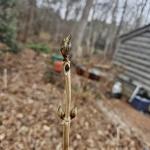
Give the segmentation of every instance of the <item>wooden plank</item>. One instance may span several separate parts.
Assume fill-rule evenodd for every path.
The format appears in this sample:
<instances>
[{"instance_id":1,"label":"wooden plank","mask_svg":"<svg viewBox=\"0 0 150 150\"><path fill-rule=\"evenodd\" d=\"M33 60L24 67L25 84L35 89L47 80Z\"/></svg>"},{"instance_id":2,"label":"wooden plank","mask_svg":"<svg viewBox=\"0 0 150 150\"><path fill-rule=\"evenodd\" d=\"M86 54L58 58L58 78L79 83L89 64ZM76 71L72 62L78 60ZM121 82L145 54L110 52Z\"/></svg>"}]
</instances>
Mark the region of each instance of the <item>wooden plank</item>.
<instances>
[{"instance_id":1,"label":"wooden plank","mask_svg":"<svg viewBox=\"0 0 150 150\"><path fill-rule=\"evenodd\" d=\"M145 42L145 41L148 42L150 41L150 32L146 32L144 33L139 35L132 38L128 40L125 40L127 41L131 40L129 41L133 40L136 40L142 42L140 41Z\"/></svg>"},{"instance_id":2,"label":"wooden plank","mask_svg":"<svg viewBox=\"0 0 150 150\"><path fill-rule=\"evenodd\" d=\"M119 61L117 62L121 64L122 64L123 68L124 68L129 71L139 75L139 76L143 76L142 77L147 79L150 80L150 77L149 72L146 72L141 70L137 68L135 68L131 66L125 64Z\"/></svg>"},{"instance_id":3,"label":"wooden plank","mask_svg":"<svg viewBox=\"0 0 150 150\"><path fill-rule=\"evenodd\" d=\"M150 69L149 68L144 66L140 64L138 64L134 62L130 62L120 58L116 58L116 62L117 61L128 66L132 66L130 67L136 68L142 71L146 72L150 74Z\"/></svg>"},{"instance_id":4,"label":"wooden plank","mask_svg":"<svg viewBox=\"0 0 150 150\"><path fill-rule=\"evenodd\" d=\"M115 60L118 56L119 57L126 60L130 62L130 61L133 62L137 63L138 64L142 64L150 68L150 62L146 60L139 59L135 57L128 55L124 55L120 53L117 53L115 57L116 57Z\"/></svg>"},{"instance_id":5,"label":"wooden plank","mask_svg":"<svg viewBox=\"0 0 150 150\"><path fill-rule=\"evenodd\" d=\"M144 29L141 33L137 29L136 33L131 33L131 35L128 35L120 40L124 42L121 42L119 47L116 49L118 49L114 57L114 64L116 64L121 66L124 68L125 68L124 76L128 77L132 79L136 82L142 83L144 87L150 92L150 32Z\"/></svg>"},{"instance_id":6,"label":"wooden plank","mask_svg":"<svg viewBox=\"0 0 150 150\"><path fill-rule=\"evenodd\" d=\"M134 30L129 33L125 34L120 37L122 41L126 41L132 39L132 38L140 35L145 33L149 32L149 24L148 26Z\"/></svg>"},{"instance_id":7,"label":"wooden plank","mask_svg":"<svg viewBox=\"0 0 150 150\"><path fill-rule=\"evenodd\" d=\"M142 42L143 43L148 43L149 45L150 41L150 38L141 36L137 37L135 37L130 40L131 41L137 42L138 44ZM124 42L127 43L127 42L128 41Z\"/></svg>"},{"instance_id":8,"label":"wooden plank","mask_svg":"<svg viewBox=\"0 0 150 150\"><path fill-rule=\"evenodd\" d=\"M133 87L133 84L135 86L139 85L139 84L144 86L142 87L144 87L150 91L150 86L142 82L141 83L141 79L140 82L138 78L137 80L134 75L134 78L132 74L130 74L130 75L126 73L122 74L120 74L119 77L126 82L130 83ZM133 80L131 82L124 80L124 78L129 78Z\"/></svg>"},{"instance_id":9,"label":"wooden plank","mask_svg":"<svg viewBox=\"0 0 150 150\"><path fill-rule=\"evenodd\" d=\"M140 53L132 51L126 51L125 49L121 49L117 52L123 54L123 55L127 55L137 58L144 60L150 61L150 55L144 53Z\"/></svg>"},{"instance_id":10,"label":"wooden plank","mask_svg":"<svg viewBox=\"0 0 150 150\"><path fill-rule=\"evenodd\" d=\"M145 80L145 79L139 76L138 76L131 72L127 72L127 71L122 75L125 77L132 79L133 84L135 82L142 84L140 85L144 85L142 86L145 87L147 90L148 88L150 92L150 83L148 81L150 80ZM119 74L119 76L120 76L120 75ZM132 84L132 83L131 82L131 84Z\"/></svg>"},{"instance_id":11,"label":"wooden plank","mask_svg":"<svg viewBox=\"0 0 150 150\"><path fill-rule=\"evenodd\" d=\"M137 80L134 75L134 78L133 75L129 74L131 75L127 74L120 74L119 77L120 78L124 81L126 82L128 81L124 80L124 78L128 78L132 79L132 83L131 81L130 85L134 85L136 86L138 84L141 84L144 88L148 90L149 94L150 92L150 86L146 84L143 82L142 83L140 79L140 82L138 78ZM131 86L131 87L132 87L133 86ZM136 83L136 84L135 84L135 83Z\"/></svg>"},{"instance_id":12,"label":"wooden plank","mask_svg":"<svg viewBox=\"0 0 150 150\"><path fill-rule=\"evenodd\" d=\"M150 49L150 44L145 42L138 42L131 40L126 41L124 44L130 44L136 47L147 49Z\"/></svg>"},{"instance_id":13,"label":"wooden plank","mask_svg":"<svg viewBox=\"0 0 150 150\"><path fill-rule=\"evenodd\" d=\"M150 32L146 32L141 35L142 36L146 38L150 38Z\"/></svg>"},{"instance_id":14,"label":"wooden plank","mask_svg":"<svg viewBox=\"0 0 150 150\"><path fill-rule=\"evenodd\" d=\"M133 78L137 79L137 81L142 82L145 84L149 85L150 87L150 81L149 83L150 80L147 75L149 74L141 74L144 72L137 72L134 70L130 70L125 72ZM128 69L129 69L129 68L128 67Z\"/></svg>"},{"instance_id":15,"label":"wooden plank","mask_svg":"<svg viewBox=\"0 0 150 150\"><path fill-rule=\"evenodd\" d=\"M137 47L133 45L129 44L125 44L127 45L123 44L121 45L120 45L119 49L123 48L124 49L127 51L132 51L140 53L143 53L144 51L144 54L150 55L150 49L141 47ZM118 51L119 51L119 50L118 49Z\"/></svg>"},{"instance_id":16,"label":"wooden plank","mask_svg":"<svg viewBox=\"0 0 150 150\"><path fill-rule=\"evenodd\" d=\"M132 51L127 51L126 49L122 48L120 49L119 49L118 53L121 53L125 55L129 55L140 59L144 59L150 61L150 55L144 54L146 53L143 53L139 52L141 53Z\"/></svg>"},{"instance_id":17,"label":"wooden plank","mask_svg":"<svg viewBox=\"0 0 150 150\"><path fill-rule=\"evenodd\" d=\"M121 79L127 81L128 83L129 79L132 79L134 81L129 84L131 84L138 85L134 83L140 83L140 84L144 86L142 87L145 87L150 93L150 80L145 80L145 78L141 77L138 76L133 73L129 72L125 71L127 72L125 72L122 74L118 75ZM123 65L121 64L119 64L121 63L115 61L114 64L121 66Z\"/></svg>"},{"instance_id":18,"label":"wooden plank","mask_svg":"<svg viewBox=\"0 0 150 150\"><path fill-rule=\"evenodd\" d=\"M135 80L136 81L137 81L144 87L150 91L150 83L149 83L145 80L144 80L140 77L139 76L135 76L133 73L129 72L128 72L126 73L125 74L125 75Z\"/></svg>"},{"instance_id":19,"label":"wooden plank","mask_svg":"<svg viewBox=\"0 0 150 150\"><path fill-rule=\"evenodd\" d=\"M128 59L126 60L134 62L138 64L142 64L148 67L150 67L150 61L146 59L142 59L135 56L130 55L122 53L123 52L118 52L115 57L115 58L120 57L124 59Z\"/></svg>"},{"instance_id":20,"label":"wooden plank","mask_svg":"<svg viewBox=\"0 0 150 150\"><path fill-rule=\"evenodd\" d=\"M135 68L133 68L129 66L127 66L119 62L115 62L115 64L116 64L123 67L124 68L126 72L131 73L135 76L139 77L141 80L146 80L144 81L149 82L150 80L150 75L148 73L142 72Z\"/></svg>"}]
</instances>

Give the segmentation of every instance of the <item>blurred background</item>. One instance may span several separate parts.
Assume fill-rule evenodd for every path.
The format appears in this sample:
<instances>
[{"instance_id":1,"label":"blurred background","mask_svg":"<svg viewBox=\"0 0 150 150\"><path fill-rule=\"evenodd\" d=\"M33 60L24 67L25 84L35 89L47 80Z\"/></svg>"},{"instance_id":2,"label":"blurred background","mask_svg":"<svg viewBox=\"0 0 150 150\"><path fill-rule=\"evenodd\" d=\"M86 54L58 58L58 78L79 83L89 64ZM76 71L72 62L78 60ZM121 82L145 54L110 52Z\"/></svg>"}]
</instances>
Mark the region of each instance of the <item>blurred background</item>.
<instances>
[{"instance_id":1,"label":"blurred background","mask_svg":"<svg viewBox=\"0 0 150 150\"><path fill-rule=\"evenodd\" d=\"M62 150L63 124L57 114L57 110L59 106L64 104L64 87L63 58L60 52L61 43L64 38L70 34L72 35L71 66L72 98L71 109L75 106L78 108L78 113L76 118L71 122L70 143L70 150L150 150L150 121L149 117L150 107L150 42L150 0L0 0L0 150Z\"/></svg>"},{"instance_id":2,"label":"blurred background","mask_svg":"<svg viewBox=\"0 0 150 150\"><path fill-rule=\"evenodd\" d=\"M150 5L149 0L131 0L133 1L125 0L88 0L90 1L82 0L83 1L75 0L5 0L7 1L1 0L0 4L1 18L1 25L5 30L1 32L7 32L7 36L5 41L9 43L9 37L14 37L17 42L25 43L38 42L48 43L52 47L57 47L58 44L62 39L65 36L69 33L71 33L73 40L73 49L75 50L75 54L80 56L85 55L90 55L94 53L99 53L103 52L106 55L113 55L114 53L118 38L120 34L126 33L134 29L142 26L149 23L150 16L149 15L150 9Z\"/></svg>"}]
</instances>

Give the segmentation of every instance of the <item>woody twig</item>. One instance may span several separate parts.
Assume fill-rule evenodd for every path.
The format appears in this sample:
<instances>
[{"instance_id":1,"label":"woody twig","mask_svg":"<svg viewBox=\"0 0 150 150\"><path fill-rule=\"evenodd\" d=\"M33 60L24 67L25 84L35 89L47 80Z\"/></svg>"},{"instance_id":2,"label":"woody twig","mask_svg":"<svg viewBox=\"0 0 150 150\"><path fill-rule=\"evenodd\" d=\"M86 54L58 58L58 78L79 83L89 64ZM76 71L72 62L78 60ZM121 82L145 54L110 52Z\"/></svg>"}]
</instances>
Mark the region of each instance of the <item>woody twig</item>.
<instances>
[{"instance_id":1,"label":"woody twig","mask_svg":"<svg viewBox=\"0 0 150 150\"><path fill-rule=\"evenodd\" d=\"M62 119L64 124L63 125L63 150L69 150L69 139L70 125L71 119L72 119L76 116L77 110L75 106L72 110L70 107L71 107L71 80L70 63L70 58L69 54L71 49L71 37L69 34L62 42L61 48L60 50L62 55L64 59L64 64L63 64L65 80L65 98L64 107L63 109L60 105L58 109L58 114L61 119Z\"/></svg>"}]
</instances>

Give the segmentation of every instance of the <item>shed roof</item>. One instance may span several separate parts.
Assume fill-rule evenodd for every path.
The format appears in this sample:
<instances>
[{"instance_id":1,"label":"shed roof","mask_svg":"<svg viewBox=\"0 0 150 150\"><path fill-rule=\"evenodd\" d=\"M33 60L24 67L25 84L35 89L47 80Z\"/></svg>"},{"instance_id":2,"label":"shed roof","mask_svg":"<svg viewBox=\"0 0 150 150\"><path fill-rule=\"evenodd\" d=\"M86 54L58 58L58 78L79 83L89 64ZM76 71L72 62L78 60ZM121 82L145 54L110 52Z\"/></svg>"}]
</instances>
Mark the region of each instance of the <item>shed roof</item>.
<instances>
[{"instance_id":1,"label":"shed roof","mask_svg":"<svg viewBox=\"0 0 150 150\"><path fill-rule=\"evenodd\" d=\"M149 24L147 25L146 25L140 28L138 28L128 33L124 34L120 36L121 41L125 41L134 37L142 34L142 33L149 32L150 32L150 24Z\"/></svg>"}]
</instances>

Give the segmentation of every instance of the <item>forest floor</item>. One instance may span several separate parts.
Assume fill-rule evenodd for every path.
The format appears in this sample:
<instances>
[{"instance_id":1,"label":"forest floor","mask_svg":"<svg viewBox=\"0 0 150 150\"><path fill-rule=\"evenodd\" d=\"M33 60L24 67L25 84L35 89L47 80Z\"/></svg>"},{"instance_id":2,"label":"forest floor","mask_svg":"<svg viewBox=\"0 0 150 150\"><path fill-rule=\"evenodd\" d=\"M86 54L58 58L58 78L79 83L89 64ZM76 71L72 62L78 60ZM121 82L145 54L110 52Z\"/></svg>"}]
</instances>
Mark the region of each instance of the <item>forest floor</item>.
<instances>
[{"instance_id":1,"label":"forest floor","mask_svg":"<svg viewBox=\"0 0 150 150\"><path fill-rule=\"evenodd\" d=\"M16 55L8 53L0 56L0 150L62 150L62 123L57 114L57 109L59 105L63 103L63 88L47 82L45 80L45 73L47 69L49 56L42 54L37 54L31 50L25 50ZM114 101L104 100L96 86L95 90L95 83L73 74L72 85L72 100L78 108L78 116L71 122L70 145L70 150L148 150L150 149L149 145L150 141L146 141L150 133L150 123L149 116L145 116L137 111L131 109L127 104L122 104L125 102ZM7 88L4 86L3 73L4 68L7 68L8 76L8 84ZM136 122L134 121L133 117L137 115ZM142 132L134 130L135 127Z\"/></svg>"}]
</instances>

